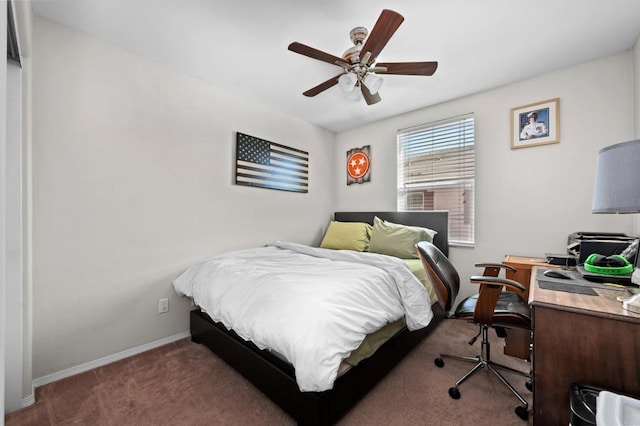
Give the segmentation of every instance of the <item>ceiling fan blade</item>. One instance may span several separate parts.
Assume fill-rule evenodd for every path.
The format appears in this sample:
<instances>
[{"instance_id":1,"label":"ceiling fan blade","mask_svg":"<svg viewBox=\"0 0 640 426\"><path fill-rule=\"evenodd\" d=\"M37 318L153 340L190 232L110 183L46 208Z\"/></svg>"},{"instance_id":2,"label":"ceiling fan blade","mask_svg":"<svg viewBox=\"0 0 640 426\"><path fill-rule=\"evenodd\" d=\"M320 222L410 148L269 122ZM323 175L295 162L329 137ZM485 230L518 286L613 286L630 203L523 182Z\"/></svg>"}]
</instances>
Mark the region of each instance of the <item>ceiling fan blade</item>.
<instances>
[{"instance_id":1,"label":"ceiling fan blade","mask_svg":"<svg viewBox=\"0 0 640 426\"><path fill-rule=\"evenodd\" d=\"M387 9L383 10L376 23L365 42L361 50L364 53L370 52L370 58L369 63L374 61L392 36L404 20L403 16L396 12L391 10Z\"/></svg>"},{"instance_id":2,"label":"ceiling fan blade","mask_svg":"<svg viewBox=\"0 0 640 426\"><path fill-rule=\"evenodd\" d=\"M364 84L360 84L361 90L363 97L368 105L371 105L379 102L382 100L379 94L377 93L374 95L371 94L368 89Z\"/></svg>"},{"instance_id":3,"label":"ceiling fan blade","mask_svg":"<svg viewBox=\"0 0 640 426\"><path fill-rule=\"evenodd\" d=\"M334 65L338 62L345 63L344 59L330 54L311 47L298 42L292 42L288 47L289 50L303 55L308 57L329 63Z\"/></svg>"},{"instance_id":4,"label":"ceiling fan blade","mask_svg":"<svg viewBox=\"0 0 640 426\"><path fill-rule=\"evenodd\" d=\"M438 62L401 62L399 63L376 63L376 67L386 68L386 71L376 71L376 73L385 74L414 75L430 76L434 74L438 66Z\"/></svg>"},{"instance_id":5,"label":"ceiling fan blade","mask_svg":"<svg viewBox=\"0 0 640 426\"><path fill-rule=\"evenodd\" d=\"M303 95L308 97L312 97L338 84L338 78L345 73L341 73L314 87L304 92Z\"/></svg>"},{"instance_id":6,"label":"ceiling fan blade","mask_svg":"<svg viewBox=\"0 0 640 426\"><path fill-rule=\"evenodd\" d=\"M347 72L349 72L352 68L353 67L349 64L343 61L338 61L340 62L336 62L336 65L340 66Z\"/></svg>"}]
</instances>

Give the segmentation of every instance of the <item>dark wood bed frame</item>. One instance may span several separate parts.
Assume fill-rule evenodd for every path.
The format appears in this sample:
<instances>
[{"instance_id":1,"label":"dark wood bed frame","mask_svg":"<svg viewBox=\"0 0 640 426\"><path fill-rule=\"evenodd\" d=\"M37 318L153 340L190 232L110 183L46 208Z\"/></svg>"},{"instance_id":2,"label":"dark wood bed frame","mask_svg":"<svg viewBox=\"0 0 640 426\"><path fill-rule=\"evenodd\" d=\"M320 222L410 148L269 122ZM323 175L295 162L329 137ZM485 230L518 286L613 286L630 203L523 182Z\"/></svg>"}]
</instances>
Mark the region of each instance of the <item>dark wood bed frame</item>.
<instances>
[{"instance_id":1,"label":"dark wood bed frame","mask_svg":"<svg viewBox=\"0 0 640 426\"><path fill-rule=\"evenodd\" d=\"M204 345L239 372L291 416L301 425L326 425L333 424L348 411L438 325L445 315L436 302L432 307L434 311L434 318L428 327L415 331L409 331L406 327L379 348L374 355L360 362L357 366L350 369L336 380L332 389L324 392L301 392L297 386L293 366L267 351L258 349L253 343L245 341L234 332L226 329L222 324L214 322L209 316L199 310L192 310L190 317L190 330L193 341ZM415 226L427 227L438 231L433 243L448 256L448 211L433 211L431 212L336 212L334 217L336 221L373 223L374 215L391 222Z\"/></svg>"}]
</instances>

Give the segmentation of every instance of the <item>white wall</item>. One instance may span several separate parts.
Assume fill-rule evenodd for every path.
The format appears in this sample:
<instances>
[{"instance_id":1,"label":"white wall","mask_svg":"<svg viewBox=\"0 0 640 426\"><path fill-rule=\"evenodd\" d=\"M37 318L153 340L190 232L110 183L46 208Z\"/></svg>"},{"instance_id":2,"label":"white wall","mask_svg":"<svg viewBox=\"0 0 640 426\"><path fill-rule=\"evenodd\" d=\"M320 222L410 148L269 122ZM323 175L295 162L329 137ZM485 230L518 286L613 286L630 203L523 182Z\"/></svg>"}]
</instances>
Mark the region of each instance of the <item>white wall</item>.
<instances>
[{"instance_id":1,"label":"white wall","mask_svg":"<svg viewBox=\"0 0 640 426\"><path fill-rule=\"evenodd\" d=\"M217 89L201 80L188 77L44 19L35 18L33 42L33 241L33 374L36 378L188 330L189 301L177 298L171 285L172 280L195 260L231 249L260 245L279 239L305 243L318 243L332 212L334 135L295 118L281 114ZM236 130L310 152L310 191L304 194L236 186L232 184ZM158 314L158 298L170 299L170 313Z\"/></svg>"},{"instance_id":2,"label":"white wall","mask_svg":"<svg viewBox=\"0 0 640 426\"><path fill-rule=\"evenodd\" d=\"M0 368L2 369L0 375L0 412L4 414L5 408L5 378L4 374L5 356L5 332L6 270L7 258L4 238L0 238ZM6 142L7 136L5 131L0 131L0 235L5 235L6 209L6 182L5 178L7 166L6 159ZM0 129L6 129L7 115L7 60L5 59L0 62ZM2 57L6 58L7 52L7 13L0 13L0 49L3 50ZM0 425L4 423L4 415L0 421Z\"/></svg>"},{"instance_id":3,"label":"white wall","mask_svg":"<svg viewBox=\"0 0 640 426\"><path fill-rule=\"evenodd\" d=\"M633 56L630 51L620 54L403 115L337 135L334 172L338 177L336 184L336 210L375 209L396 209L396 130L472 112L475 116L476 136L476 240L474 249L453 247L450 258L459 270L462 282L467 283L468 277L478 272L473 266L475 262L500 260L507 254L542 256L547 252L565 252L567 234L576 231L605 231L632 232L632 219L630 215L591 215L592 188L597 152L601 147L631 139L633 135ZM515 150L510 149L510 108L558 97L560 101L560 143ZM371 144L372 183L347 186L343 171L346 151L354 147ZM467 284L461 295L469 294L473 289Z\"/></svg>"},{"instance_id":4,"label":"white wall","mask_svg":"<svg viewBox=\"0 0 640 426\"><path fill-rule=\"evenodd\" d=\"M22 246L23 239L22 206L22 72L20 65L14 62L7 62L7 88L6 159L7 163L6 174L6 211L5 246L7 255L5 299L11 302L5 305L6 316L5 339L7 343L5 354L5 407L7 411L12 411L22 408L23 348L23 301Z\"/></svg>"},{"instance_id":5,"label":"white wall","mask_svg":"<svg viewBox=\"0 0 640 426\"><path fill-rule=\"evenodd\" d=\"M7 64L6 159L6 225L5 240L7 257L6 272L7 281L4 300L6 300L5 355L4 371L5 387L4 408L8 413L30 404L34 401L31 370L31 329L30 240L30 169L30 72L31 6L29 2L12 1L13 16L20 56L20 65L12 61Z\"/></svg>"}]
</instances>

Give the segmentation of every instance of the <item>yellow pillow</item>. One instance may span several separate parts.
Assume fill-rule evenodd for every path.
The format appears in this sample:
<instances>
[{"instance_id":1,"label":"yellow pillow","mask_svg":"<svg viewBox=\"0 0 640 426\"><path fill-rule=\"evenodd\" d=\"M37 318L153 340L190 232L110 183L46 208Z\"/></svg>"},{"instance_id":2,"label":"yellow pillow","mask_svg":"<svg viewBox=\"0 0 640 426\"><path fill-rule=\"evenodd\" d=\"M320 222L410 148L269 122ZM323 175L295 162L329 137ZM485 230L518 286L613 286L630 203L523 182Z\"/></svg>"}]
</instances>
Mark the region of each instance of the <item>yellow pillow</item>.
<instances>
[{"instance_id":1,"label":"yellow pillow","mask_svg":"<svg viewBox=\"0 0 640 426\"><path fill-rule=\"evenodd\" d=\"M322 241L320 247L324 248L333 249L351 250L361 252L367 250L371 233L372 226L367 223L357 222L345 222L331 221Z\"/></svg>"},{"instance_id":2,"label":"yellow pillow","mask_svg":"<svg viewBox=\"0 0 640 426\"><path fill-rule=\"evenodd\" d=\"M397 257L404 259L419 258L414 245L420 241L427 241L432 242L434 237L438 232L427 228L408 226L385 221L375 216L368 251Z\"/></svg>"}]
</instances>

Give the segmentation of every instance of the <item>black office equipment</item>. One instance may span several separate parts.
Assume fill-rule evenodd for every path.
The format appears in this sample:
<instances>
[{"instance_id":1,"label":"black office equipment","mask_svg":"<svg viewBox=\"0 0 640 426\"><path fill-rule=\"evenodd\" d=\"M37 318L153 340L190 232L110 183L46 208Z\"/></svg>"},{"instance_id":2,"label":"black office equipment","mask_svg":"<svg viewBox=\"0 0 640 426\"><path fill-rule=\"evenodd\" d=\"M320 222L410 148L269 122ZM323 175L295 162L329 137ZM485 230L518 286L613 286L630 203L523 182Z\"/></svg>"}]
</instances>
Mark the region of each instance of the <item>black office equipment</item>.
<instances>
[{"instance_id":1,"label":"black office equipment","mask_svg":"<svg viewBox=\"0 0 640 426\"><path fill-rule=\"evenodd\" d=\"M557 291L561 291L571 293L582 294L596 296L597 294L593 288L569 283L553 281L538 280L538 284L540 288L550 290Z\"/></svg>"},{"instance_id":2,"label":"black office equipment","mask_svg":"<svg viewBox=\"0 0 640 426\"><path fill-rule=\"evenodd\" d=\"M555 278L546 274L544 269L538 269L536 277L539 284L540 288L573 293L597 295L592 289L614 290L618 290L627 294L627 285L621 282L616 283L618 286L611 285L614 281L587 280L579 270L581 266L576 269L560 271L570 278L569 279L561 278Z\"/></svg>"},{"instance_id":3,"label":"black office equipment","mask_svg":"<svg viewBox=\"0 0 640 426\"><path fill-rule=\"evenodd\" d=\"M580 250L578 258L578 264L583 265L588 257L595 253L606 257L616 254L620 254L623 252L633 243L634 239L625 241L619 240L595 240L583 241L580 245ZM635 253L630 263L635 264Z\"/></svg>"},{"instance_id":4,"label":"black office equipment","mask_svg":"<svg viewBox=\"0 0 640 426\"><path fill-rule=\"evenodd\" d=\"M638 239L635 237L631 237L626 234L622 233L592 232L574 232L568 236L567 243L567 253L571 255L576 256L578 260L577 264L583 264L585 259L592 253L598 253L606 256L614 254L620 254L633 242Z\"/></svg>"},{"instance_id":5,"label":"black office equipment","mask_svg":"<svg viewBox=\"0 0 640 426\"><path fill-rule=\"evenodd\" d=\"M543 274L547 277L563 279L571 279L571 277L565 273L564 272L553 269L548 269L543 272Z\"/></svg>"},{"instance_id":6,"label":"black office equipment","mask_svg":"<svg viewBox=\"0 0 640 426\"><path fill-rule=\"evenodd\" d=\"M599 274L587 271L582 265L578 265L576 269L581 275L584 279L590 281L600 283L611 283L618 284L626 286L635 286L631 281L632 274L621 275L617 275Z\"/></svg>"},{"instance_id":7,"label":"black office equipment","mask_svg":"<svg viewBox=\"0 0 640 426\"><path fill-rule=\"evenodd\" d=\"M560 254L546 253L545 255L547 262L551 265L568 266L566 267L576 266L577 262L576 256L571 254Z\"/></svg>"}]
</instances>

